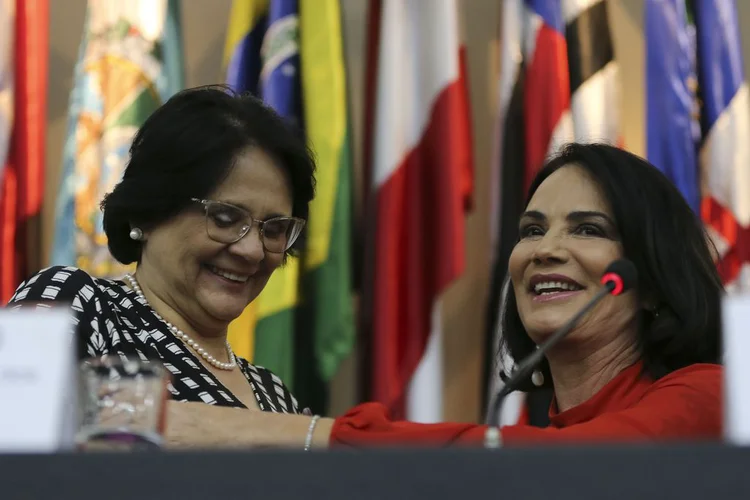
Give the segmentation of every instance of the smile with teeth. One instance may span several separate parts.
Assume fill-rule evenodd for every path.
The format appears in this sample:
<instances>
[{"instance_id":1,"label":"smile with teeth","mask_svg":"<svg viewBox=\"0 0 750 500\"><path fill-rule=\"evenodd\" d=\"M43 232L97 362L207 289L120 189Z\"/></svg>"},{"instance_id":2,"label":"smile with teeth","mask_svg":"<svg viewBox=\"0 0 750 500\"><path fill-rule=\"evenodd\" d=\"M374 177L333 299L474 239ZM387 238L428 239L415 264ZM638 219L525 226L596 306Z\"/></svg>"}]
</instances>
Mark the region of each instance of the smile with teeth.
<instances>
[{"instance_id":1,"label":"smile with teeth","mask_svg":"<svg viewBox=\"0 0 750 500\"><path fill-rule=\"evenodd\" d=\"M214 266L206 266L211 272L228 280L239 283L244 283L248 281L250 275L242 275L223 270Z\"/></svg>"},{"instance_id":2,"label":"smile with teeth","mask_svg":"<svg viewBox=\"0 0 750 500\"><path fill-rule=\"evenodd\" d=\"M541 282L534 285L533 290L536 295L544 295L548 294L564 292L569 291L577 291L582 289L581 287L573 283L565 282Z\"/></svg>"}]
</instances>

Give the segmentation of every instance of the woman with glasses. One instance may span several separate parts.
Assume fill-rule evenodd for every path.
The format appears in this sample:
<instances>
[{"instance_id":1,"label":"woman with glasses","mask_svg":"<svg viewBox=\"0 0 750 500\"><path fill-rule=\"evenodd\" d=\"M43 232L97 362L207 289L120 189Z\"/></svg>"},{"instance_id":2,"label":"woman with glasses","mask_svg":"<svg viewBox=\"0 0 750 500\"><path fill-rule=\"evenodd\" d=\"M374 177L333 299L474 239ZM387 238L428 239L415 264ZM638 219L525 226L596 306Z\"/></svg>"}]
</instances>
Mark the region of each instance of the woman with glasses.
<instances>
[{"instance_id":1,"label":"woman with glasses","mask_svg":"<svg viewBox=\"0 0 750 500\"><path fill-rule=\"evenodd\" d=\"M173 400L284 413L298 413L297 402L277 376L236 356L226 339L228 326L263 289L271 276L293 250L308 215L308 205L314 195L314 162L301 134L286 125L273 111L251 96L237 96L220 86L185 90L172 98L147 119L133 140L130 159L122 179L102 203L104 226L111 255L124 264L136 263L135 272L118 281L94 277L74 267L53 267L42 271L21 284L8 307L59 302L71 304L76 314L79 357L127 356L160 360L173 376L168 388Z\"/></svg>"}]
</instances>

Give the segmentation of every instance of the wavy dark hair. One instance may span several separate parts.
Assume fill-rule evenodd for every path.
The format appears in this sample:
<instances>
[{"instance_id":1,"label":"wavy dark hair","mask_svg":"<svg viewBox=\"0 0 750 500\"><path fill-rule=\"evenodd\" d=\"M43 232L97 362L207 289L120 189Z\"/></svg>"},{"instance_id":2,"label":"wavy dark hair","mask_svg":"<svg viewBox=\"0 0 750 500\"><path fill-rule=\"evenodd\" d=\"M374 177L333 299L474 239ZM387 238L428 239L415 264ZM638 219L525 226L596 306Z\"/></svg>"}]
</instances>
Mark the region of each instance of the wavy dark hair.
<instances>
[{"instance_id":1,"label":"wavy dark hair","mask_svg":"<svg viewBox=\"0 0 750 500\"><path fill-rule=\"evenodd\" d=\"M249 94L237 94L224 85L212 85L183 90L175 95L148 117L135 136L130 149L130 159L121 181L102 201L103 223L111 254L120 262L129 264L140 260L141 242L132 240L128 235L132 227L137 226L145 230L157 226L178 214L191 203L191 198L205 198L227 177L239 155L248 148L257 147L273 158L291 181L294 216L306 219L315 188L315 162L301 131L278 115L261 101Z\"/></svg>"},{"instance_id":2,"label":"wavy dark hair","mask_svg":"<svg viewBox=\"0 0 750 500\"><path fill-rule=\"evenodd\" d=\"M621 240L625 257L633 262L638 272L637 294L655 305L655 311L641 311L638 318L639 325L638 344L645 372L656 380L675 370L697 363L719 363L721 356L721 299L723 287L713 259L715 250L700 219L691 209L677 189L659 170L642 158L611 145L574 143L568 145L548 161L534 179L526 199L526 206L540 185L558 169L573 165L585 169L599 185L610 206ZM518 362L533 352L537 347L525 330L518 313L516 298L511 285L506 292L501 316L502 340L501 349ZM542 387L552 387L548 363L545 359L541 367L545 381ZM537 388L527 379L518 389L529 392Z\"/></svg>"}]
</instances>

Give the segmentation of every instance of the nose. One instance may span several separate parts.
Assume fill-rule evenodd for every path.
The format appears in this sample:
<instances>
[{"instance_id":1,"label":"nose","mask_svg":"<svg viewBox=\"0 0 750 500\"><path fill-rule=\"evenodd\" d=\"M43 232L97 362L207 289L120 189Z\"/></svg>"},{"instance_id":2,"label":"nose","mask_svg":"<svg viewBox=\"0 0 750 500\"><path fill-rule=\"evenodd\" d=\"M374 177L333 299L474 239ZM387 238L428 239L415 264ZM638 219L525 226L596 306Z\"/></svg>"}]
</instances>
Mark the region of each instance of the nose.
<instances>
[{"instance_id":1,"label":"nose","mask_svg":"<svg viewBox=\"0 0 750 500\"><path fill-rule=\"evenodd\" d=\"M234 254L242 257L254 263L262 261L265 257L265 251L258 226L254 224L247 234L238 241L229 246L229 251Z\"/></svg>"},{"instance_id":2,"label":"nose","mask_svg":"<svg viewBox=\"0 0 750 500\"><path fill-rule=\"evenodd\" d=\"M537 245L534 248L532 256L535 264L554 263L559 263L564 262L567 258L567 253L562 243L562 238L549 230L541 239L537 241Z\"/></svg>"}]
</instances>

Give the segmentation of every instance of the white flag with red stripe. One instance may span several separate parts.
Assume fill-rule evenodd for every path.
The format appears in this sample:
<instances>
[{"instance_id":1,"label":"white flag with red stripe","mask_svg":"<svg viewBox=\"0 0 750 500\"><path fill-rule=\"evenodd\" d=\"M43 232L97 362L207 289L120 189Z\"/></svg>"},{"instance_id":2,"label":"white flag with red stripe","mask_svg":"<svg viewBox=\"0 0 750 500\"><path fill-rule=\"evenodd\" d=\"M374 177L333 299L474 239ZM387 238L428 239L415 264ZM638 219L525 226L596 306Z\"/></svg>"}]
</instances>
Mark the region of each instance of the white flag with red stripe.
<instances>
[{"instance_id":1,"label":"white flag with red stripe","mask_svg":"<svg viewBox=\"0 0 750 500\"><path fill-rule=\"evenodd\" d=\"M697 34L699 87L702 95L702 113L705 126L703 145L700 152L700 164L702 175L702 216L719 250L718 269L730 293L750 293L750 126L748 86L744 73L739 25L735 0L704 0L693 4Z\"/></svg>"},{"instance_id":2,"label":"white flag with red stripe","mask_svg":"<svg viewBox=\"0 0 750 500\"><path fill-rule=\"evenodd\" d=\"M464 61L460 42L458 0L383 0L374 4L372 12L379 16L378 49L372 122L371 195L375 218L371 308L373 336L373 398L387 405L395 417L433 423L442 419L442 376L440 295L464 270L464 218L472 187L472 147Z\"/></svg>"}]
</instances>

